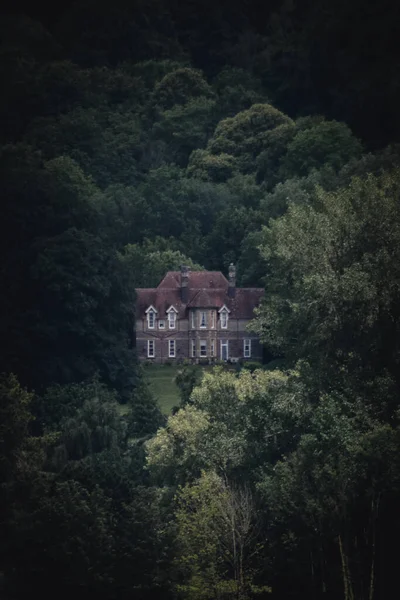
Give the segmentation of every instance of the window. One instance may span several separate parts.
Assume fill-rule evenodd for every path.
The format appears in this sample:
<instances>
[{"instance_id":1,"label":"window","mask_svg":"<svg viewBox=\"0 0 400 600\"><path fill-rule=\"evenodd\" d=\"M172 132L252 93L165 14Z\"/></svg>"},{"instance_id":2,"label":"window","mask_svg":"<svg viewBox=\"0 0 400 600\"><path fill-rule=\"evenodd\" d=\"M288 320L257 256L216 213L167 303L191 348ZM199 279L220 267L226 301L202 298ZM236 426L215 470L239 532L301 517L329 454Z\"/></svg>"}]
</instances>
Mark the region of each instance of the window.
<instances>
[{"instance_id":1,"label":"window","mask_svg":"<svg viewBox=\"0 0 400 600\"><path fill-rule=\"evenodd\" d=\"M193 310L191 313L191 325L192 329L195 329L196 327L196 312Z\"/></svg>"},{"instance_id":2,"label":"window","mask_svg":"<svg viewBox=\"0 0 400 600\"><path fill-rule=\"evenodd\" d=\"M148 319L148 328L150 329L154 329L155 323L155 312L152 310L151 309L148 313L147 317Z\"/></svg>"},{"instance_id":3,"label":"window","mask_svg":"<svg viewBox=\"0 0 400 600\"><path fill-rule=\"evenodd\" d=\"M168 313L169 329L175 329L176 317L176 313L172 310Z\"/></svg>"},{"instance_id":4,"label":"window","mask_svg":"<svg viewBox=\"0 0 400 600\"><path fill-rule=\"evenodd\" d=\"M228 325L228 314L227 310L223 310L221 313L221 329L227 329Z\"/></svg>"},{"instance_id":5,"label":"window","mask_svg":"<svg viewBox=\"0 0 400 600\"><path fill-rule=\"evenodd\" d=\"M159 327L160 331L161 329L165 329L165 320L159 320Z\"/></svg>"},{"instance_id":6,"label":"window","mask_svg":"<svg viewBox=\"0 0 400 600\"><path fill-rule=\"evenodd\" d=\"M175 356L176 347L175 340L169 340L169 358L174 358Z\"/></svg>"},{"instance_id":7,"label":"window","mask_svg":"<svg viewBox=\"0 0 400 600\"><path fill-rule=\"evenodd\" d=\"M244 358L250 358L251 356L251 340L249 339L244 339L243 344L243 354Z\"/></svg>"},{"instance_id":8,"label":"window","mask_svg":"<svg viewBox=\"0 0 400 600\"><path fill-rule=\"evenodd\" d=\"M196 357L196 340L191 340L191 354L192 358Z\"/></svg>"},{"instance_id":9,"label":"window","mask_svg":"<svg viewBox=\"0 0 400 600\"><path fill-rule=\"evenodd\" d=\"M154 358L155 356L155 344L154 340L148 340L147 343L147 354L148 358Z\"/></svg>"},{"instance_id":10,"label":"window","mask_svg":"<svg viewBox=\"0 0 400 600\"><path fill-rule=\"evenodd\" d=\"M207 355L207 341L205 340L200 340L200 356L202 357L206 357Z\"/></svg>"},{"instance_id":11,"label":"window","mask_svg":"<svg viewBox=\"0 0 400 600\"><path fill-rule=\"evenodd\" d=\"M200 328L206 328L206 312L201 312L200 315Z\"/></svg>"},{"instance_id":12,"label":"window","mask_svg":"<svg viewBox=\"0 0 400 600\"><path fill-rule=\"evenodd\" d=\"M221 341L221 360L227 361L229 356L229 350L228 341Z\"/></svg>"},{"instance_id":13,"label":"window","mask_svg":"<svg viewBox=\"0 0 400 600\"><path fill-rule=\"evenodd\" d=\"M215 341L216 340L212 339L210 345L210 355L211 357L215 357Z\"/></svg>"},{"instance_id":14,"label":"window","mask_svg":"<svg viewBox=\"0 0 400 600\"><path fill-rule=\"evenodd\" d=\"M215 329L216 313L213 309L211 312L211 328L214 329Z\"/></svg>"}]
</instances>

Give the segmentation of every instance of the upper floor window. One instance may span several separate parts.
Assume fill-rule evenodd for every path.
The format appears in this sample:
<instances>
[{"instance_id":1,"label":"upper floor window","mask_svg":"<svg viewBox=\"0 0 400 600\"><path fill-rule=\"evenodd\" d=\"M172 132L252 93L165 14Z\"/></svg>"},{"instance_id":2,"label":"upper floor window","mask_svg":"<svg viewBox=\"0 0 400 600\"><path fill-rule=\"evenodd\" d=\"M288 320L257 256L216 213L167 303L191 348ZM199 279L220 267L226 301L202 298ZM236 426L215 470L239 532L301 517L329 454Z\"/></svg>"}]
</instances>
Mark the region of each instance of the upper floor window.
<instances>
[{"instance_id":1,"label":"upper floor window","mask_svg":"<svg viewBox=\"0 0 400 600\"><path fill-rule=\"evenodd\" d=\"M147 314L148 326L149 329L154 329L155 325L155 311L151 309L150 310Z\"/></svg>"},{"instance_id":2,"label":"upper floor window","mask_svg":"<svg viewBox=\"0 0 400 600\"><path fill-rule=\"evenodd\" d=\"M168 316L168 321L169 329L175 329L176 325L176 317L177 313L176 309L172 306L170 306L170 308L166 311Z\"/></svg>"},{"instance_id":3,"label":"upper floor window","mask_svg":"<svg viewBox=\"0 0 400 600\"><path fill-rule=\"evenodd\" d=\"M217 311L213 310L211 312L211 328L214 329L215 329L216 321L216 312Z\"/></svg>"},{"instance_id":4,"label":"upper floor window","mask_svg":"<svg viewBox=\"0 0 400 600\"><path fill-rule=\"evenodd\" d=\"M169 329L175 329L176 321L176 313L173 311L169 312L168 315Z\"/></svg>"},{"instance_id":5,"label":"upper floor window","mask_svg":"<svg viewBox=\"0 0 400 600\"><path fill-rule=\"evenodd\" d=\"M206 312L201 312L200 315L200 328L206 328L207 323L206 320Z\"/></svg>"},{"instance_id":6,"label":"upper floor window","mask_svg":"<svg viewBox=\"0 0 400 600\"><path fill-rule=\"evenodd\" d=\"M165 321L163 318L161 321L160 319L158 325L160 330L165 329Z\"/></svg>"},{"instance_id":7,"label":"upper floor window","mask_svg":"<svg viewBox=\"0 0 400 600\"><path fill-rule=\"evenodd\" d=\"M251 356L251 340L249 339L244 339L243 344L243 354L244 358L250 358Z\"/></svg>"},{"instance_id":8,"label":"upper floor window","mask_svg":"<svg viewBox=\"0 0 400 600\"><path fill-rule=\"evenodd\" d=\"M193 309L193 311L191 311L191 328L194 329L196 328L196 313Z\"/></svg>"},{"instance_id":9,"label":"upper floor window","mask_svg":"<svg viewBox=\"0 0 400 600\"><path fill-rule=\"evenodd\" d=\"M221 311L221 329L227 329L228 325L228 311L225 309Z\"/></svg>"},{"instance_id":10,"label":"upper floor window","mask_svg":"<svg viewBox=\"0 0 400 600\"><path fill-rule=\"evenodd\" d=\"M154 358L155 356L155 344L154 340L148 340L147 343L147 354L148 358Z\"/></svg>"}]
</instances>

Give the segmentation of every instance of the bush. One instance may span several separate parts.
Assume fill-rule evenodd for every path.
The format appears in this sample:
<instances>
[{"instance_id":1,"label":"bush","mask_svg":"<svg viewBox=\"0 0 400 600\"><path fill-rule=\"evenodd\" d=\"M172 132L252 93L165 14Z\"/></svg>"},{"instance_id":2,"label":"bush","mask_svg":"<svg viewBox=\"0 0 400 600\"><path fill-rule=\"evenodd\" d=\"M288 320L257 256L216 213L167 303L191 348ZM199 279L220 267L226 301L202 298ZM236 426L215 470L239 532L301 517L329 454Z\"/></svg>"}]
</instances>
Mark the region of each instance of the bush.
<instances>
[{"instance_id":1,"label":"bush","mask_svg":"<svg viewBox=\"0 0 400 600\"><path fill-rule=\"evenodd\" d=\"M257 369L261 369L263 368L261 363L257 361L248 361L243 363L243 369L249 370L249 371L253 372Z\"/></svg>"}]
</instances>

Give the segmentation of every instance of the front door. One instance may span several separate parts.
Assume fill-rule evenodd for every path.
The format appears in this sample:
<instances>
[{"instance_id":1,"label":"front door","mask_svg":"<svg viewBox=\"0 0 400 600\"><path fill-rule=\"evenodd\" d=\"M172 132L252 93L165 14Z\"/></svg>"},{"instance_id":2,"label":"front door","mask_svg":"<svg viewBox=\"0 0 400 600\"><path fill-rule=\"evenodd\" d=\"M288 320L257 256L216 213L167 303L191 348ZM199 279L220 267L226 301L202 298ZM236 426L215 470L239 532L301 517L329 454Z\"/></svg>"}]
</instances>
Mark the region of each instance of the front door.
<instances>
[{"instance_id":1,"label":"front door","mask_svg":"<svg viewBox=\"0 0 400 600\"><path fill-rule=\"evenodd\" d=\"M229 352L228 351L228 341L221 341L221 360L227 361L228 359Z\"/></svg>"}]
</instances>

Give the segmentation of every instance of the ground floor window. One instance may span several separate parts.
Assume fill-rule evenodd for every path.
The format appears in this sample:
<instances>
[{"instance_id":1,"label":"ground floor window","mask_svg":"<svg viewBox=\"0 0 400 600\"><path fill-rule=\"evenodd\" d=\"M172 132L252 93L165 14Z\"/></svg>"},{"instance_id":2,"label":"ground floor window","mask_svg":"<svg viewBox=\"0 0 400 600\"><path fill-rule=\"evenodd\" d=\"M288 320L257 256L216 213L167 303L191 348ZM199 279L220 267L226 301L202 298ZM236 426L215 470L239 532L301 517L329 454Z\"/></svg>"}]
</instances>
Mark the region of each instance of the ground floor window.
<instances>
[{"instance_id":1,"label":"ground floor window","mask_svg":"<svg viewBox=\"0 0 400 600\"><path fill-rule=\"evenodd\" d=\"M148 340L147 343L147 354L148 358L154 358L155 356L155 344L154 340Z\"/></svg>"},{"instance_id":2,"label":"ground floor window","mask_svg":"<svg viewBox=\"0 0 400 600\"><path fill-rule=\"evenodd\" d=\"M210 355L211 357L215 357L215 341L216 340L212 339L210 345Z\"/></svg>"},{"instance_id":3,"label":"ground floor window","mask_svg":"<svg viewBox=\"0 0 400 600\"><path fill-rule=\"evenodd\" d=\"M191 354L192 358L196 357L196 340L191 340Z\"/></svg>"},{"instance_id":4,"label":"ground floor window","mask_svg":"<svg viewBox=\"0 0 400 600\"><path fill-rule=\"evenodd\" d=\"M200 356L202 357L206 357L207 355L207 341L205 340L200 340Z\"/></svg>"},{"instance_id":5,"label":"ground floor window","mask_svg":"<svg viewBox=\"0 0 400 600\"><path fill-rule=\"evenodd\" d=\"M228 341L221 341L221 360L225 360L224 361L228 360L229 354L229 345Z\"/></svg>"},{"instance_id":6,"label":"ground floor window","mask_svg":"<svg viewBox=\"0 0 400 600\"><path fill-rule=\"evenodd\" d=\"M244 358L250 358L251 356L251 340L249 339L244 339L243 344L243 354Z\"/></svg>"},{"instance_id":7,"label":"ground floor window","mask_svg":"<svg viewBox=\"0 0 400 600\"><path fill-rule=\"evenodd\" d=\"M174 358L176 353L176 347L175 340L169 340L169 358Z\"/></svg>"}]
</instances>

